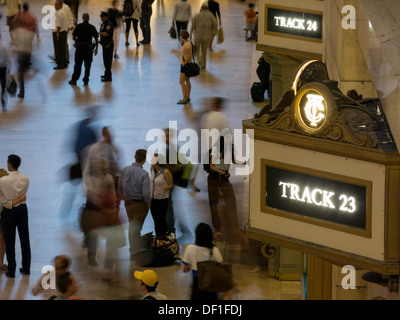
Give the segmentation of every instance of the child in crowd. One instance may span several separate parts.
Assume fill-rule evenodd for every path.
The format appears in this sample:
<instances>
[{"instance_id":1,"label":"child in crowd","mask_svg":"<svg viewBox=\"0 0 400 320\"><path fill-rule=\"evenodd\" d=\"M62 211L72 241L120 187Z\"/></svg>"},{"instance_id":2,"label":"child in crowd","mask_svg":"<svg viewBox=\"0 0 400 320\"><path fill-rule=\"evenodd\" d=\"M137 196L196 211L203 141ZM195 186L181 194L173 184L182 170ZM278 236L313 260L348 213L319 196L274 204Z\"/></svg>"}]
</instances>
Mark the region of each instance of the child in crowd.
<instances>
[{"instance_id":1,"label":"child in crowd","mask_svg":"<svg viewBox=\"0 0 400 320\"><path fill-rule=\"evenodd\" d=\"M54 258L55 277L56 279L60 277L63 274L70 271L69 270L71 265L71 260L68 256L64 255L59 255ZM43 274L38 281L35 286L33 286L32 290L32 294L35 296L44 291L42 284L42 281L46 274ZM47 289L46 291L48 291L49 295L55 294L56 290Z\"/></svg>"},{"instance_id":2,"label":"child in crowd","mask_svg":"<svg viewBox=\"0 0 400 320\"><path fill-rule=\"evenodd\" d=\"M250 39L249 34L250 31L250 36L251 36L256 24L257 20L257 14L255 10L254 11L255 4L253 3L249 3L248 7L249 7L245 12L246 19L245 32L245 36L246 40L249 39Z\"/></svg>"}]
</instances>

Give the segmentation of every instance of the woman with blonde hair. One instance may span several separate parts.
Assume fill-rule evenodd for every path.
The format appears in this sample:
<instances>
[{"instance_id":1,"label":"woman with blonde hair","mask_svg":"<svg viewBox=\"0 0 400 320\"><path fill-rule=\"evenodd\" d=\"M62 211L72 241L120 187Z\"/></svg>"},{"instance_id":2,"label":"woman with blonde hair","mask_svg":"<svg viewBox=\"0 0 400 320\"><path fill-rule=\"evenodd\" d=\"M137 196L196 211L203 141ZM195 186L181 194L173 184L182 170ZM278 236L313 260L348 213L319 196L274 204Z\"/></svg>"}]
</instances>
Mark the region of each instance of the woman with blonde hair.
<instances>
[{"instance_id":1,"label":"woman with blonde hair","mask_svg":"<svg viewBox=\"0 0 400 320\"><path fill-rule=\"evenodd\" d=\"M176 104L186 104L190 102L190 98L191 86L190 79L185 73L185 68L187 68L187 64L192 61L192 45L189 39L189 33L185 30L180 31L180 37L182 44L180 52L180 60L181 64L180 75L180 80L179 80L182 90L183 98Z\"/></svg>"}]
</instances>

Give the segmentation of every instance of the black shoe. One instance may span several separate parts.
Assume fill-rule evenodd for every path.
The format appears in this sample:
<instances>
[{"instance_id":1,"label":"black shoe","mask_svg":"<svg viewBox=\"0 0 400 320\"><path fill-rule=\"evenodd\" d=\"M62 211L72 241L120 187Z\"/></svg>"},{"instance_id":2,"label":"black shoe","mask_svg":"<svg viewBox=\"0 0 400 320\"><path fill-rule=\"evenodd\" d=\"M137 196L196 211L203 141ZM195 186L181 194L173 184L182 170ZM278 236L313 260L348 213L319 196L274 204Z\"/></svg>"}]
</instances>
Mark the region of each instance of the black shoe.
<instances>
[{"instance_id":1,"label":"black shoe","mask_svg":"<svg viewBox=\"0 0 400 320\"><path fill-rule=\"evenodd\" d=\"M66 66L57 66L52 69L56 70L59 70L66 69Z\"/></svg>"},{"instance_id":2,"label":"black shoe","mask_svg":"<svg viewBox=\"0 0 400 320\"><path fill-rule=\"evenodd\" d=\"M22 274L29 275L30 275L30 271L26 271L22 268L19 269L19 270Z\"/></svg>"},{"instance_id":3,"label":"black shoe","mask_svg":"<svg viewBox=\"0 0 400 320\"><path fill-rule=\"evenodd\" d=\"M16 96L19 98L22 98L23 100L24 96L24 93L20 93Z\"/></svg>"},{"instance_id":4,"label":"black shoe","mask_svg":"<svg viewBox=\"0 0 400 320\"><path fill-rule=\"evenodd\" d=\"M89 82L90 81L85 81L83 82L85 87L86 86L87 86Z\"/></svg>"},{"instance_id":5,"label":"black shoe","mask_svg":"<svg viewBox=\"0 0 400 320\"><path fill-rule=\"evenodd\" d=\"M111 82L112 80L112 78L102 78L101 81L104 82Z\"/></svg>"},{"instance_id":6,"label":"black shoe","mask_svg":"<svg viewBox=\"0 0 400 320\"><path fill-rule=\"evenodd\" d=\"M72 80L68 82L71 86L72 85L76 86L77 85L76 81L72 81Z\"/></svg>"},{"instance_id":7,"label":"black shoe","mask_svg":"<svg viewBox=\"0 0 400 320\"><path fill-rule=\"evenodd\" d=\"M6 277L11 278L15 278L15 274L12 274L8 271L6 271Z\"/></svg>"}]
</instances>

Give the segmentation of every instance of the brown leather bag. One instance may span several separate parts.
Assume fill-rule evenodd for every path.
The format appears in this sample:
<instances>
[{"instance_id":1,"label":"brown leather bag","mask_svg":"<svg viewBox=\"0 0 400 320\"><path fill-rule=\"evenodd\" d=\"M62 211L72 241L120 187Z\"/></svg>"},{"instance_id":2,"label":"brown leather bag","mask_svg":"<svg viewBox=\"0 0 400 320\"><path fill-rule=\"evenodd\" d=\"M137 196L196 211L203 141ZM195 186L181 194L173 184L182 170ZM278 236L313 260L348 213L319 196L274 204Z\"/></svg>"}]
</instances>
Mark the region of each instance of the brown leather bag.
<instances>
[{"instance_id":1,"label":"brown leather bag","mask_svg":"<svg viewBox=\"0 0 400 320\"><path fill-rule=\"evenodd\" d=\"M199 290L203 291L212 292L225 292L231 290L233 287L233 278L232 265L230 264L217 263L217 262L210 260L206 260L208 261L197 262L198 282L198 286ZM212 250L211 253L212 256Z\"/></svg>"}]
</instances>

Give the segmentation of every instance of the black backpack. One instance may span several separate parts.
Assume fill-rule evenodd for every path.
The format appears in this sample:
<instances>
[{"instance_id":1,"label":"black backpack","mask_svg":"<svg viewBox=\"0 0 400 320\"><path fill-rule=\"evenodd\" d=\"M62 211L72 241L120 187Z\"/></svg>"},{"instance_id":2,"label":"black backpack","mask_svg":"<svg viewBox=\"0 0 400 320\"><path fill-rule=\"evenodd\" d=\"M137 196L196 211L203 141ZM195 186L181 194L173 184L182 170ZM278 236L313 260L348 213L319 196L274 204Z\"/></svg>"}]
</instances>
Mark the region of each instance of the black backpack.
<instances>
[{"instance_id":1,"label":"black backpack","mask_svg":"<svg viewBox=\"0 0 400 320\"><path fill-rule=\"evenodd\" d=\"M134 9L133 11L133 4L132 0L127 0L124 2L123 9L123 16L128 17L130 17L133 13Z\"/></svg>"}]
</instances>

